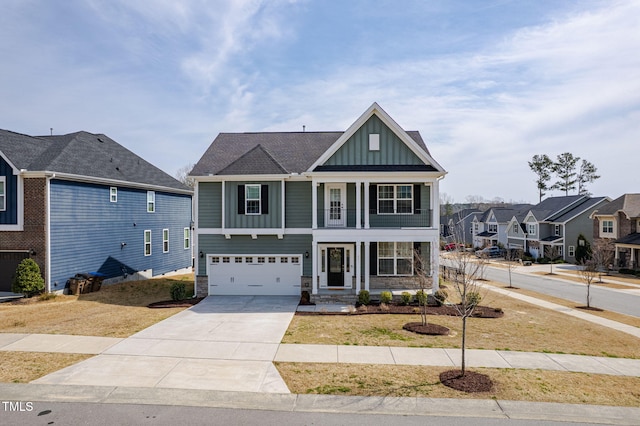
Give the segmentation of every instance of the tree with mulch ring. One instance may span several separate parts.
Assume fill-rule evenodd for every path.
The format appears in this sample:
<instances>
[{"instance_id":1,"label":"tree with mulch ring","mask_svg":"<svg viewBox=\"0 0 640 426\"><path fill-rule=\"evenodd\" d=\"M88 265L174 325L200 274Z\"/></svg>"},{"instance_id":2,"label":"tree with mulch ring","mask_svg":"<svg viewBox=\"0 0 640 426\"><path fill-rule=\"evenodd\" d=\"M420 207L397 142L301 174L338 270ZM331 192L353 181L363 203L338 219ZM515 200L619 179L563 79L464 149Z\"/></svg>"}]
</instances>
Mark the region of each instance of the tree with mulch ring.
<instances>
[{"instance_id":1,"label":"tree with mulch ring","mask_svg":"<svg viewBox=\"0 0 640 426\"><path fill-rule=\"evenodd\" d=\"M493 386L493 382L487 375L471 371L462 372L461 370L448 370L441 373L439 377L442 384L450 388L460 391L469 393L484 392L488 392L492 390Z\"/></svg>"}]
</instances>

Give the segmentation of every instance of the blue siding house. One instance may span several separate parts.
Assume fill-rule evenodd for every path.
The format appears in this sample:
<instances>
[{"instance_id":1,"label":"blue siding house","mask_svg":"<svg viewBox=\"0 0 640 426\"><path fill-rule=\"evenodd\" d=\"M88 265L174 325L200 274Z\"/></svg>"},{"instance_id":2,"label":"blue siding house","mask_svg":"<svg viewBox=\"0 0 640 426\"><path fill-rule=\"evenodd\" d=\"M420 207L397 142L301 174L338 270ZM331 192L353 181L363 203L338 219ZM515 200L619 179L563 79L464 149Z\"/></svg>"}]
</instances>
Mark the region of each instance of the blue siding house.
<instances>
[{"instance_id":1,"label":"blue siding house","mask_svg":"<svg viewBox=\"0 0 640 426\"><path fill-rule=\"evenodd\" d=\"M38 263L44 276L47 291L63 291L68 279L78 273L98 272L106 277L107 282L192 271L192 190L104 135L81 132L59 136L36 137L0 130L0 291L9 291L16 264L26 257L31 257Z\"/></svg>"},{"instance_id":2,"label":"blue siding house","mask_svg":"<svg viewBox=\"0 0 640 426\"><path fill-rule=\"evenodd\" d=\"M196 182L195 193L196 286L198 295L298 295L306 290L315 298L328 294L354 295L361 290L377 291L415 287L417 272L414 255L419 254L429 267L431 276L437 277L439 230L439 181L447 173L433 158L418 132L404 130L375 102L344 132L322 132L220 133L190 173Z\"/></svg>"}]
</instances>

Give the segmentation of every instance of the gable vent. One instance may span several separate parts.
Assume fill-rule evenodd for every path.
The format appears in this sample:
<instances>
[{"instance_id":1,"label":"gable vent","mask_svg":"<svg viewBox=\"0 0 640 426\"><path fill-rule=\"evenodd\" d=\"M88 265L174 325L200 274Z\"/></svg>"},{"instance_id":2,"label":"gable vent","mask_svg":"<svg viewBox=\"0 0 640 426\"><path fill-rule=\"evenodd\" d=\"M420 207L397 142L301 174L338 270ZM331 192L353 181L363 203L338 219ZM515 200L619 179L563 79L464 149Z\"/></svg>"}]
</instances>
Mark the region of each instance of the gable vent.
<instances>
[{"instance_id":1,"label":"gable vent","mask_svg":"<svg viewBox=\"0 0 640 426\"><path fill-rule=\"evenodd\" d=\"M104 143L104 142L99 136L97 139L100 143Z\"/></svg>"}]
</instances>

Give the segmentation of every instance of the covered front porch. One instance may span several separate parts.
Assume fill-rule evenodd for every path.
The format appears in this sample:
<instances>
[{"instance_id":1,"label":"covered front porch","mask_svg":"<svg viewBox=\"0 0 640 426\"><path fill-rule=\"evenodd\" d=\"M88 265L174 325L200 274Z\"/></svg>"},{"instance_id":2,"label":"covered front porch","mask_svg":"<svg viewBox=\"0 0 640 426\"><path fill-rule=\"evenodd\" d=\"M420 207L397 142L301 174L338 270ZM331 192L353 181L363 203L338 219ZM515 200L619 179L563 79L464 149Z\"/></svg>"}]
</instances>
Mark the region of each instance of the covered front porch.
<instances>
[{"instance_id":1,"label":"covered front porch","mask_svg":"<svg viewBox=\"0 0 640 426\"><path fill-rule=\"evenodd\" d=\"M615 242L615 265L619 268L631 269L635 270L640 269L640 233L633 233L620 239Z\"/></svg>"}]
</instances>

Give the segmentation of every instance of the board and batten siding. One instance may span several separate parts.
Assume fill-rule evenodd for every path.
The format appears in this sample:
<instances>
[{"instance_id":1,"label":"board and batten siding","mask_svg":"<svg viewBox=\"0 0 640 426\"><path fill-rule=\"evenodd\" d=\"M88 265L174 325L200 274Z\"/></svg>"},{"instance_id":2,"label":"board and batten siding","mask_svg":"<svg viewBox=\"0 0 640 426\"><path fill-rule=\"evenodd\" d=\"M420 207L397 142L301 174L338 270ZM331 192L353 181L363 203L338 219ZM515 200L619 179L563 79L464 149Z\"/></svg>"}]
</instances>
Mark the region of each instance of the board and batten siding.
<instances>
[{"instance_id":1,"label":"board and batten siding","mask_svg":"<svg viewBox=\"0 0 640 426\"><path fill-rule=\"evenodd\" d=\"M285 187L285 220L286 228L304 228L308 229L312 227L312 182L294 182L286 182Z\"/></svg>"},{"instance_id":2,"label":"board and batten siding","mask_svg":"<svg viewBox=\"0 0 640 426\"><path fill-rule=\"evenodd\" d=\"M277 228L281 227L281 181L260 182L250 181L244 181L242 182L225 182L225 219L227 228ZM268 213L258 215L238 214L238 185L259 184L268 186Z\"/></svg>"},{"instance_id":3,"label":"board and batten siding","mask_svg":"<svg viewBox=\"0 0 640 426\"><path fill-rule=\"evenodd\" d=\"M285 235L282 239L278 239L277 236L265 235L267 236L260 235L256 240L247 235L234 235L231 239L227 239L222 235L207 234L209 235L200 235L198 239L198 252L201 251L205 254L252 254L257 255L262 254L266 255L271 254L298 254L302 256L303 262L303 274L309 277L312 273L311 259L304 256L305 252L312 253L312 235ZM198 259L198 268L199 274L204 275L206 272L206 256Z\"/></svg>"},{"instance_id":4,"label":"board and batten siding","mask_svg":"<svg viewBox=\"0 0 640 426\"><path fill-rule=\"evenodd\" d=\"M221 198L222 184L219 182L198 182L198 224L200 228L221 228L222 208Z\"/></svg>"},{"instance_id":5,"label":"board and batten siding","mask_svg":"<svg viewBox=\"0 0 640 426\"><path fill-rule=\"evenodd\" d=\"M17 181L18 177L14 175L12 167L0 156L0 176L4 177L5 185L5 189L4 187L6 210L0 210L0 225L16 225L18 222L18 209L17 205L18 195L18 188Z\"/></svg>"},{"instance_id":6,"label":"board and batten siding","mask_svg":"<svg viewBox=\"0 0 640 426\"><path fill-rule=\"evenodd\" d=\"M324 164L333 166L338 165L422 165L425 163L411 151L404 142L376 116L374 115L341 146ZM369 150L369 134L380 134L380 148L377 152Z\"/></svg>"},{"instance_id":7,"label":"board and batten siding","mask_svg":"<svg viewBox=\"0 0 640 426\"><path fill-rule=\"evenodd\" d=\"M155 213L147 213L147 190L118 187L117 202L110 202L110 186L53 180L50 185L51 237L51 280L52 290L62 290L68 278L82 272L100 272L110 278L145 270L152 270L153 275L159 275L191 266L191 249L184 249L184 228L189 228L191 219L191 196L185 195L155 192ZM151 230L152 240L152 256L144 256L144 230ZM169 229L169 251L163 254L163 229Z\"/></svg>"}]
</instances>

